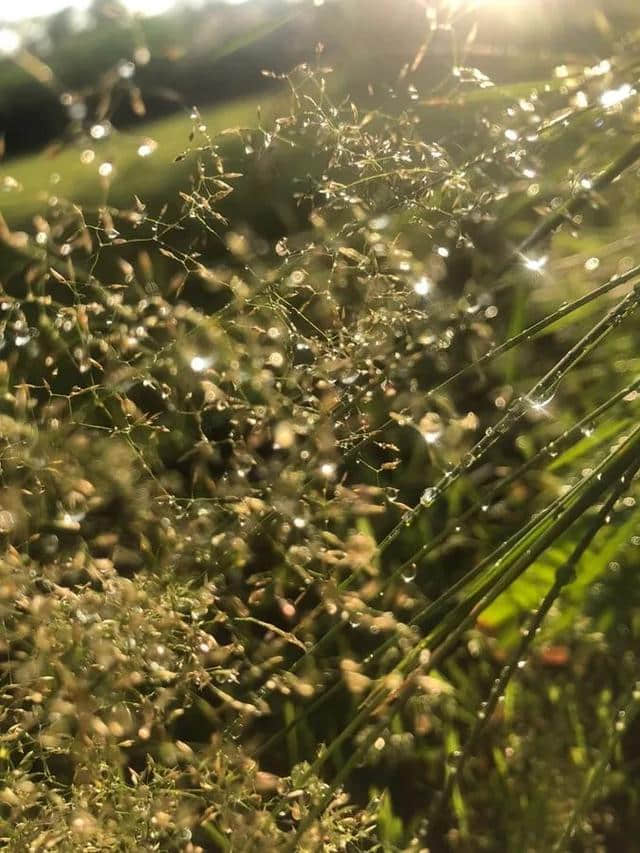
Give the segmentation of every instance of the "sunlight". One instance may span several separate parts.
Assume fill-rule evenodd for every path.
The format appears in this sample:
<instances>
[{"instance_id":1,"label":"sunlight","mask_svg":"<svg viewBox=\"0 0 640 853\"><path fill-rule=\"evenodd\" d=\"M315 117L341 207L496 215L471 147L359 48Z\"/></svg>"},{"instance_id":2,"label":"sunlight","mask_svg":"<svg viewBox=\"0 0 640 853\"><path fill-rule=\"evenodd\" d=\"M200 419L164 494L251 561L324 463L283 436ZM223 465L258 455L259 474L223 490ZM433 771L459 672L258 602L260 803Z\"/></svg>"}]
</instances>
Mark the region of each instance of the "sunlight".
<instances>
[{"instance_id":1,"label":"sunlight","mask_svg":"<svg viewBox=\"0 0 640 853\"><path fill-rule=\"evenodd\" d=\"M162 14L175 5L175 0L126 0L124 5L133 13L149 16Z\"/></svg>"},{"instance_id":2,"label":"sunlight","mask_svg":"<svg viewBox=\"0 0 640 853\"><path fill-rule=\"evenodd\" d=\"M21 37L14 31L7 28L0 28L0 56L11 56L18 52L21 46Z\"/></svg>"},{"instance_id":3,"label":"sunlight","mask_svg":"<svg viewBox=\"0 0 640 853\"><path fill-rule=\"evenodd\" d=\"M475 9L497 7L515 6L519 4L522 5L525 0L475 0L475 4L472 0L448 0L447 5L454 11L458 11L464 9L474 8Z\"/></svg>"},{"instance_id":4,"label":"sunlight","mask_svg":"<svg viewBox=\"0 0 640 853\"><path fill-rule=\"evenodd\" d=\"M24 2L15 5L10 8L5 8L0 11L0 21L7 23L10 22L15 22L32 17L41 17L59 12L67 7L71 7L82 10L89 5L85 2L79 2L71 3L66 0L24 0Z\"/></svg>"}]
</instances>

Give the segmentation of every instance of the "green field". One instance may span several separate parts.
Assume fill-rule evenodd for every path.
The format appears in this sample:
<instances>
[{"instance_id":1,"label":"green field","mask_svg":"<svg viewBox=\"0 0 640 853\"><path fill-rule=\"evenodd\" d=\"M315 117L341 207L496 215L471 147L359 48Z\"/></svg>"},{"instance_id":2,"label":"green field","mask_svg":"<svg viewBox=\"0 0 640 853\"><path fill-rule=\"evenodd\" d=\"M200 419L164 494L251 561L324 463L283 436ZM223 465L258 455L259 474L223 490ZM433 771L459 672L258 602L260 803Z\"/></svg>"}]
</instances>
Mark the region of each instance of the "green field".
<instances>
[{"instance_id":1,"label":"green field","mask_svg":"<svg viewBox=\"0 0 640 853\"><path fill-rule=\"evenodd\" d=\"M174 162L188 148L208 141L196 130L196 141L190 144L189 137L194 125L188 114L180 114L137 127L135 132L115 131L104 141L87 141L86 146L69 145L54 153L45 152L11 161L1 169L3 188L0 210L11 225L25 224L35 211L45 210L51 195L70 200L88 210L104 205L127 207L132 206L134 193L155 209L187 184L193 161ZM262 100L256 98L249 98L204 111L194 126L204 125L212 138L228 129L256 127L257 110ZM113 171L109 178L101 178L98 169L105 162L112 163ZM141 145L150 144L156 146L150 155L143 157L138 154ZM82 153L87 150L94 152L90 163L82 163Z\"/></svg>"}]
</instances>

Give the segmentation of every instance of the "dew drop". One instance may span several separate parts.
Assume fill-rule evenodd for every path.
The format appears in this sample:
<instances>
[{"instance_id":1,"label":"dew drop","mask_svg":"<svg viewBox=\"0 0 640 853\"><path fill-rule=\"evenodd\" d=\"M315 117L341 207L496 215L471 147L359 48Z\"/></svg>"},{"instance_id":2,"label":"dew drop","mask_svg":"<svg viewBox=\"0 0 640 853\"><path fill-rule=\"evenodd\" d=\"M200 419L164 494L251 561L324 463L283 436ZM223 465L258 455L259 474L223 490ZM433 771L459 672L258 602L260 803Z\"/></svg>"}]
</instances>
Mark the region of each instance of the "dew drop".
<instances>
[{"instance_id":1,"label":"dew drop","mask_svg":"<svg viewBox=\"0 0 640 853\"><path fill-rule=\"evenodd\" d=\"M416 576L417 571L417 567L415 563L413 563L403 571L401 575L403 582L410 583L414 581Z\"/></svg>"},{"instance_id":2,"label":"dew drop","mask_svg":"<svg viewBox=\"0 0 640 853\"><path fill-rule=\"evenodd\" d=\"M427 507L433 504L437 496L438 492L437 488L433 487L429 487L425 489L421 497L420 501L423 506Z\"/></svg>"}]
</instances>

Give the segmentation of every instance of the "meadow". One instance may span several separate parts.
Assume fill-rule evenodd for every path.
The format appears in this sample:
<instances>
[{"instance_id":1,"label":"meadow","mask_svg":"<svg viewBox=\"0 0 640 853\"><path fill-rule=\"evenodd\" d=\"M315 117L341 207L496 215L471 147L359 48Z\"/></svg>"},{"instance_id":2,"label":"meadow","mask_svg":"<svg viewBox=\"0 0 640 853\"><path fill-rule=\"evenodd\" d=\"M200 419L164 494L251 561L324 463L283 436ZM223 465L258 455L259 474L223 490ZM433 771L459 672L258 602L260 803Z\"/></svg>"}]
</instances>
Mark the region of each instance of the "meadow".
<instances>
[{"instance_id":1,"label":"meadow","mask_svg":"<svg viewBox=\"0 0 640 853\"><path fill-rule=\"evenodd\" d=\"M638 831L640 664L638 657L640 405L638 206L640 183L640 20L634 3L588 3L579 21L560 4L537 0L526 13L514 3L338 1L287 9L281 26L323 36L304 62L266 73L269 88L180 109L171 115L133 119L116 111L117 93L138 85L134 49L128 66L71 91L88 112L39 152L6 158L0 177L0 678L0 837L9 851L310 851L633 851ZM233 45L260 53L261 39L284 39L273 22ZM193 20L178 33L186 46L195 38Z\"/></svg>"}]
</instances>

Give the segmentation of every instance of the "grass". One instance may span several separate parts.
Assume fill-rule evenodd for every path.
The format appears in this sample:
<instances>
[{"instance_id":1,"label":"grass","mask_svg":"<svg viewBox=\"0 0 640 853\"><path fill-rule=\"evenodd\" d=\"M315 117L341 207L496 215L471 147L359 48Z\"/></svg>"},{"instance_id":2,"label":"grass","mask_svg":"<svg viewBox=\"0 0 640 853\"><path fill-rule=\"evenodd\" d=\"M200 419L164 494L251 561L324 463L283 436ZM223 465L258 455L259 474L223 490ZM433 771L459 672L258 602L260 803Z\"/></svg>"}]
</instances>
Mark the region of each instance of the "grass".
<instances>
[{"instance_id":1,"label":"grass","mask_svg":"<svg viewBox=\"0 0 640 853\"><path fill-rule=\"evenodd\" d=\"M11 161L2 168L5 190L2 202L2 213L11 225L25 225L36 211L44 209L52 195L70 199L87 210L95 209L106 204L124 208L132 204L134 193L158 210L167 198L175 198L178 188L184 186L191 171L190 163L175 163L176 158L185 151L194 123L186 112L138 126L134 132L114 132L106 141L86 141L86 149L74 144L49 155L42 153ZM247 128L255 126L258 107L265 108L264 100L255 97L243 99L204 111L198 121L214 136L229 128ZM99 176L98 169L105 161L113 165L113 177L106 181ZM138 149L150 140L157 146L150 155L141 158ZM89 163L82 163L82 151L92 150L94 156ZM7 189L7 177L16 182L19 188Z\"/></svg>"},{"instance_id":2,"label":"grass","mask_svg":"<svg viewBox=\"0 0 640 853\"><path fill-rule=\"evenodd\" d=\"M251 124L255 102L144 129L159 145L149 160L138 158L139 138L111 136L88 167L72 148L58 156L55 204L48 203L50 163L14 163L25 187L5 214L0 338L2 711L0 715L0 834L9 850L323 851L621 850L637 832L638 591L637 586L640 360L636 344L640 273L634 256L639 182L637 37L623 35L609 66L580 61L559 82L487 88L482 74L451 74L432 87L429 74L360 101L344 96L344 78L329 86L322 56L287 77L288 95L254 130L216 136L216 130ZM471 42L474 9L440 22ZM109 156L116 168L106 196L94 169ZM130 206L134 192L148 207Z\"/></svg>"}]
</instances>

